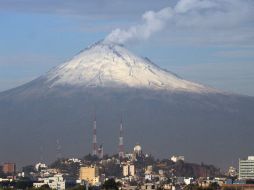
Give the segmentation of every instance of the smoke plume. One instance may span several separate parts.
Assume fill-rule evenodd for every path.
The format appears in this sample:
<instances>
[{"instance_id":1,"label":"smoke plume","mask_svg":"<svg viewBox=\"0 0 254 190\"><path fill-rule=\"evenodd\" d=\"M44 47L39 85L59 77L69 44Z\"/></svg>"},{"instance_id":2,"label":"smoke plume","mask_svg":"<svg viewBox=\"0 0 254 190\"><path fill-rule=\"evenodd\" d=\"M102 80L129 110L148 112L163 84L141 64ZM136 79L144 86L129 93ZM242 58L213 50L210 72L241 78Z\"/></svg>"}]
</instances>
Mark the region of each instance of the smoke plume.
<instances>
[{"instance_id":1,"label":"smoke plume","mask_svg":"<svg viewBox=\"0 0 254 190\"><path fill-rule=\"evenodd\" d=\"M225 27L239 24L241 20L245 21L247 16L250 17L250 12L248 7L251 1L245 0L179 0L175 6L170 7L166 7L158 11L159 12L151 11L145 12L142 16L141 23L130 27L126 29L122 29L118 28L112 31L105 39L105 41L123 44L130 41L145 40L151 37L153 34L162 30L166 27L178 27L180 26L187 27L185 26L198 28L199 27L216 28Z\"/></svg>"},{"instance_id":2,"label":"smoke plume","mask_svg":"<svg viewBox=\"0 0 254 190\"><path fill-rule=\"evenodd\" d=\"M151 11L144 13L142 17L143 23L139 25L133 26L126 30L119 29L119 28L114 30L106 37L106 41L123 44L127 41L138 39L138 40L143 39L147 39L154 33L161 30L165 27L166 23L173 15L173 11L171 7L166 7L157 12Z\"/></svg>"}]
</instances>

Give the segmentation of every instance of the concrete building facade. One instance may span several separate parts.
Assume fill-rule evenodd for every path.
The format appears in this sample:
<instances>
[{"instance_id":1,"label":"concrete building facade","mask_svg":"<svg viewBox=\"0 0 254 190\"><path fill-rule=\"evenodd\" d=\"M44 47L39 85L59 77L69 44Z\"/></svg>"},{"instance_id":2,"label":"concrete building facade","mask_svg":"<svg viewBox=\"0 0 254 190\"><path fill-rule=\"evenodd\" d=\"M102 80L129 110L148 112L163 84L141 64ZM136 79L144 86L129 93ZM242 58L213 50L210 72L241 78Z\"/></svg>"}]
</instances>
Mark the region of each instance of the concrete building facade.
<instances>
[{"instance_id":1,"label":"concrete building facade","mask_svg":"<svg viewBox=\"0 0 254 190\"><path fill-rule=\"evenodd\" d=\"M65 190L65 185L66 183L62 174L57 174L51 177L45 178L39 178L39 181L32 184L35 188L39 188L43 186L44 185L50 185L48 186L52 189L61 190Z\"/></svg>"},{"instance_id":2,"label":"concrete building facade","mask_svg":"<svg viewBox=\"0 0 254 190\"><path fill-rule=\"evenodd\" d=\"M89 184L94 185L98 183L99 183L99 171L98 167L94 166L90 166L92 167L81 167L80 170L80 174L79 176L80 180L83 180L88 182Z\"/></svg>"},{"instance_id":3,"label":"concrete building facade","mask_svg":"<svg viewBox=\"0 0 254 190\"><path fill-rule=\"evenodd\" d=\"M248 158L246 159L242 159L244 160L239 159L239 179L254 179L254 156L248 156Z\"/></svg>"},{"instance_id":4,"label":"concrete building facade","mask_svg":"<svg viewBox=\"0 0 254 190\"><path fill-rule=\"evenodd\" d=\"M132 164L127 163L126 165L123 165L122 169L123 167L123 176L126 176L124 177L129 176L135 176L135 166Z\"/></svg>"},{"instance_id":5,"label":"concrete building facade","mask_svg":"<svg viewBox=\"0 0 254 190\"><path fill-rule=\"evenodd\" d=\"M14 175L16 172L16 164L14 163L5 163L4 162L3 167L2 169L5 174Z\"/></svg>"}]
</instances>

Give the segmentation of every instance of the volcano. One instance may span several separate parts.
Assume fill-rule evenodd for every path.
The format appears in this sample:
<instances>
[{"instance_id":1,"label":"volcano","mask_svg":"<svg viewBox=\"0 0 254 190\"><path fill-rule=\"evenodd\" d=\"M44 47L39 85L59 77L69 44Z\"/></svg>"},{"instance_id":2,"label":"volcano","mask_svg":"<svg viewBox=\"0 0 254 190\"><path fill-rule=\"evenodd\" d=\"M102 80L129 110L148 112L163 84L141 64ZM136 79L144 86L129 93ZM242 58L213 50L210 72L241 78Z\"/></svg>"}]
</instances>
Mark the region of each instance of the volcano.
<instances>
[{"instance_id":1,"label":"volcano","mask_svg":"<svg viewBox=\"0 0 254 190\"><path fill-rule=\"evenodd\" d=\"M224 167L241 157L251 154L253 150L251 146L254 129L254 98L227 93L210 87L185 80L173 73L159 67L148 59L137 56L121 45L101 41L85 49L65 63L52 69L47 73L26 84L10 90L0 93L0 143L1 161L12 161L22 165L38 161L52 162L61 151L62 157L81 157L92 151L92 122L95 109L97 117L97 136L99 143L103 144L105 152L111 154L117 152L118 139L121 116L123 115L124 127L124 142L126 151L132 151L132 147L138 142L142 145L145 152L151 153L156 157L162 157L166 158L173 154L179 154L184 155L188 161L199 162L203 161Z\"/></svg>"},{"instance_id":2,"label":"volcano","mask_svg":"<svg viewBox=\"0 0 254 190\"><path fill-rule=\"evenodd\" d=\"M135 55L122 46L111 43L104 42L102 41L91 46L80 53L70 61L52 70L45 76L47 85L51 87L58 86L93 87L101 87L124 88L128 87L141 89L166 90L186 91L199 93L206 92L214 92L214 90L208 88L179 78L173 73L162 69L153 63L147 58L141 58Z\"/></svg>"}]
</instances>

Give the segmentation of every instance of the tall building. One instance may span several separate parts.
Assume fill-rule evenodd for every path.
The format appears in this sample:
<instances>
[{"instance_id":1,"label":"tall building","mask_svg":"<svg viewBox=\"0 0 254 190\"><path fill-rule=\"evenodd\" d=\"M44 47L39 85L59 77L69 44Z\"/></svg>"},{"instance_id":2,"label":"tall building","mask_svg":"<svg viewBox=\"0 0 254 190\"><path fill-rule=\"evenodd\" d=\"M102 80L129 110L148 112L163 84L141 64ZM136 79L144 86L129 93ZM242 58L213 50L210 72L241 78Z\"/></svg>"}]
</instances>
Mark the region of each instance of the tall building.
<instances>
[{"instance_id":1,"label":"tall building","mask_svg":"<svg viewBox=\"0 0 254 190\"><path fill-rule=\"evenodd\" d=\"M94 166L90 166L92 167L81 167L80 170L80 174L79 176L80 180L84 180L88 182L89 184L94 185L97 183L99 183L99 171L98 167Z\"/></svg>"},{"instance_id":2,"label":"tall building","mask_svg":"<svg viewBox=\"0 0 254 190\"><path fill-rule=\"evenodd\" d=\"M123 165L122 169L123 167L123 176L128 176L129 174L129 166L127 165Z\"/></svg>"},{"instance_id":3,"label":"tall building","mask_svg":"<svg viewBox=\"0 0 254 190\"><path fill-rule=\"evenodd\" d=\"M99 155L97 155L101 160L103 158L104 154L103 149L103 145L100 145L99 149L98 147L97 154Z\"/></svg>"},{"instance_id":4,"label":"tall building","mask_svg":"<svg viewBox=\"0 0 254 190\"><path fill-rule=\"evenodd\" d=\"M2 169L4 173L10 175L14 175L16 172L16 164L14 163L4 163L3 165L3 169Z\"/></svg>"},{"instance_id":5,"label":"tall building","mask_svg":"<svg viewBox=\"0 0 254 190\"><path fill-rule=\"evenodd\" d=\"M123 123L121 118L120 128L119 139L119 158L124 158L124 152L123 137Z\"/></svg>"},{"instance_id":6,"label":"tall building","mask_svg":"<svg viewBox=\"0 0 254 190\"><path fill-rule=\"evenodd\" d=\"M129 165L129 175L131 176L135 176L135 166L132 164L133 165Z\"/></svg>"},{"instance_id":7,"label":"tall building","mask_svg":"<svg viewBox=\"0 0 254 190\"><path fill-rule=\"evenodd\" d=\"M248 157L246 160L242 159L244 160L239 159L239 179L254 179L254 156L248 156Z\"/></svg>"},{"instance_id":8,"label":"tall building","mask_svg":"<svg viewBox=\"0 0 254 190\"><path fill-rule=\"evenodd\" d=\"M95 113L93 124L93 147L92 154L93 156L97 156L97 150L98 152L97 147L97 132L96 119L96 115Z\"/></svg>"},{"instance_id":9,"label":"tall building","mask_svg":"<svg viewBox=\"0 0 254 190\"><path fill-rule=\"evenodd\" d=\"M124 165L123 165L122 169L123 167L123 176L126 176L124 177L129 176L135 176L135 166L132 164L128 163Z\"/></svg>"}]
</instances>

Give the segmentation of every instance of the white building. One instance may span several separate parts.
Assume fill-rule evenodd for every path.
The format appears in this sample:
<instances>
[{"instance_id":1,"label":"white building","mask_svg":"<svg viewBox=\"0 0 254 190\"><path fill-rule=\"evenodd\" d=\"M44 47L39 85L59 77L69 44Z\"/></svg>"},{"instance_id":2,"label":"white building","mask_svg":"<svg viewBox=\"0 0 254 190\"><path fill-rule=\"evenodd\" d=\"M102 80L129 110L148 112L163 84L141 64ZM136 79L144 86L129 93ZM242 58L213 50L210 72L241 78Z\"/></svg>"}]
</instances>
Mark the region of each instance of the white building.
<instances>
[{"instance_id":1,"label":"white building","mask_svg":"<svg viewBox=\"0 0 254 190\"><path fill-rule=\"evenodd\" d=\"M147 166L147 167L145 171L145 174L151 174L153 171L153 167L154 166L151 165Z\"/></svg>"},{"instance_id":2,"label":"white building","mask_svg":"<svg viewBox=\"0 0 254 190\"><path fill-rule=\"evenodd\" d=\"M191 177L187 178L184 178L184 183L187 185L191 184L191 183L195 180Z\"/></svg>"},{"instance_id":3,"label":"white building","mask_svg":"<svg viewBox=\"0 0 254 190\"><path fill-rule=\"evenodd\" d=\"M133 165L129 165L129 172L130 176L135 176L135 166Z\"/></svg>"},{"instance_id":4,"label":"white building","mask_svg":"<svg viewBox=\"0 0 254 190\"><path fill-rule=\"evenodd\" d=\"M185 157L184 159L184 156L175 156L175 155L171 157L171 161L176 162L181 161L179 160L184 161Z\"/></svg>"},{"instance_id":5,"label":"white building","mask_svg":"<svg viewBox=\"0 0 254 190\"><path fill-rule=\"evenodd\" d=\"M125 159L126 157L129 161L130 160L133 158L133 154L131 153L126 153L125 155Z\"/></svg>"},{"instance_id":6,"label":"white building","mask_svg":"<svg viewBox=\"0 0 254 190\"><path fill-rule=\"evenodd\" d=\"M57 169L51 168L47 168L49 169L42 169L40 172L40 176L41 178L45 178L53 176L57 174L58 174L58 173Z\"/></svg>"},{"instance_id":7,"label":"white building","mask_svg":"<svg viewBox=\"0 0 254 190\"><path fill-rule=\"evenodd\" d=\"M47 169L47 165L44 163L37 163L35 166L36 171L39 171L43 169Z\"/></svg>"},{"instance_id":8,"label":"white building","mask_svg":"<svg viewBox=\"0 0 254 190\"><path fill-rule=\"evenodd\" d=\"M123 165L123 176L128 176L129 174L129 166L127 165Z\"/></svg>"},{"instance_id":9,"label":"white building","mask_svg":"<svg viewBox=\"0 0 254 190\"><path fill-rule=\"evenodd\" d=\"M227 173L228 176L233 177L237 176L237 169L232 166L230 166Z\"/></svg>"},{"instance_id":10,"label":"white building","mask_svg":"<svg viewBox=\"0 0 254 190\"><path fill-rule=\"evenodd\" d=\"M100 146L97 151L98 153L98 157L101 159L103 159L104 153L103 149L103 145L100 145Z\"/></svg>"},{"instance_id":11,"label":"white building","mask_svg":"<svg viewBox=\"0 0 254 190\"><path fill-rule=\"evenodd\" d=\"M239 159L239 179L254 179L254 156L248 156L247 160L243 160Z\"/></svg>"},{"instance_id":12,"label":"white building","mask_svg":"<svg viewBox=\"0 0 254 190\"><path fill-rule=\"evenodd\" d=\"M77 163L81 163L81 160L77 158L71 158L67 160L70 162Z\"/></svg>"},{"instance_id":13,"label":"white building","mask_svg":"<svg viewBox=\"0 0 254 190\"><path fill-rule=\"evenodd\" d=\"M134 150L134 154L138 155L136 156L141 156L142 152L142 148L138 143L136 146L135 144Z\"/></svg>"},{"instance_id":14,"label":"white building","mask_svg":"<svg viewBox=\"0 0 254 190\"><path fill-rule=\"evenodd\" d=\"M135 176L135 166L132 164L128 163L125 165L123 165L123 175L124 177L129 176Z\"/></svg>"},{"instance_id":15,"label":"white building","mask_svg":"<svg viewBox=\"0 0 254 190\"><path fill-rule=\"evenodd\" d=\"M12 182L13 180L14 179L6 178L0 178L0 182Z\"/></svg>"},{"instance_id":16,"label":"white building","mask_svg":"<svg viewBox=\"0 0 254 190\"><path fill-rule=\"evenodd\" d=\"M151 174L145 174L145 180L152 181L152 180L154 176Z\"/></svg>"},{"instance_id":17,"label":"white building","mask_svg":"<svg viewBox=\"0 0 254 190\"><path fill-rule=\"evenodd\" d=\"M52 177L44 178L39 178L39 182L32 183L35 188L39 188L43 186L44 185L50 185L48 186L52 189L61 190L65 190L65 181L62 174L57 174Z\"/></svg>"}]
</instances>

